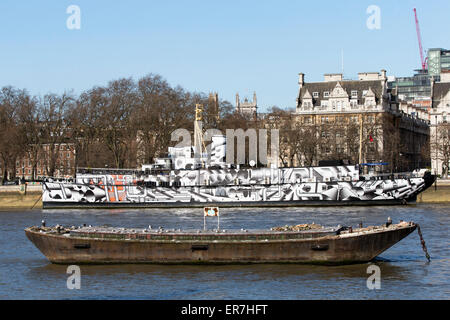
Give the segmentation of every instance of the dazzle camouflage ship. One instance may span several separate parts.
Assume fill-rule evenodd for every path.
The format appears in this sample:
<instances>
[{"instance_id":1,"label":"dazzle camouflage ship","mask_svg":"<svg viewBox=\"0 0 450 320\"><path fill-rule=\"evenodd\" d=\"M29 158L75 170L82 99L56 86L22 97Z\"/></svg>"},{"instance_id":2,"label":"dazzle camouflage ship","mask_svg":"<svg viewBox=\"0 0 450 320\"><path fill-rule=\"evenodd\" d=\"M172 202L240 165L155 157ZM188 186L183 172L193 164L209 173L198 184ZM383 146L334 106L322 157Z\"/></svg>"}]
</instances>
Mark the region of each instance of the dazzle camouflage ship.
<instances>
[{"instance_id":1,"label":"dazzle camouflage ship","mask_svg":"<svg viewBox=\"0 0 450 320\"><path fill-rule=\"evenodd\" d=\"M162 208L215 206L222 207L269 207L327 205L374 205L405 204L416 200L417 195L433 184L435 177L428 172L419 171L400 175L378 176L366 176L360 174L360 166L342 164L312 167L291 167L287 168L269 167L247 167L233 166L226 163L226 136L212 134L209 154L203 154L202 128L201 117L197 117L194 128L195 141L194 146L169 148L169 158L157 159L153 165L145 165L136 170L94 169L78 169L75 179L61 180L48 178L43 184L43 192L42 199L44 208L81 207L89 208L152 207Z\"/></svg>"}]
</instances>

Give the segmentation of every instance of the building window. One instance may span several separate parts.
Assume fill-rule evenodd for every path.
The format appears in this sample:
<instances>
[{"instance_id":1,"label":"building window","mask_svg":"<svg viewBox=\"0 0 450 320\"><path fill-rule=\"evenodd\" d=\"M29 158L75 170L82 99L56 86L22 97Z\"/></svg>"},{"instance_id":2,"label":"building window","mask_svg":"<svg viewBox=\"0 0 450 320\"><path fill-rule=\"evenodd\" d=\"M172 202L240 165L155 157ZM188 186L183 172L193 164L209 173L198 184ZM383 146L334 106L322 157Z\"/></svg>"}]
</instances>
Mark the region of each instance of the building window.
<instances>
[{"instance_id":1,"label":"building window","mask_svg":"<svg viewBox=\"0 0 450 320\"><path fill-rule=\"evenodd\" d=\"M319 98L319 93L317 92L313 92L313 97L315 98Z\"/></svg>"},{"instance_id":2,"label":"building window","mask_svg":"<svg viewBox=\"0 0 450 320\"><path fill-rule=\"evenodd\" d=\"M323 93L323 96L326 98L328 98L330 94L331 93L327 91Z\"/></svg>"},{"instance_id":3,"label":"building window","mask_svg":"<svg viewBox=\"0 0 450 320\"><path fill-rule=\"evenodd\" d=\"M367 94L368 92L368 90L363 90L363 93L362 94L364 98Z\"/></svg>"},{"instance_id":4,"label":"building window","mask_svg":"<svg viewBox=\"0 0 450 320\"><path fill-rule=\"evenodd\" d=\"M304 107L305 109L309 109L312 108L312 103L310 102L304 102Z\"/></svg>"},{"instance_id":5,"label":"building window","mask_svg":"<svg viewBox=\"0 0 450 320\"><path fill-rule=\"evenodd\" d=\"M358 94L358 91L354 90L352 90L351 93L351 97L353 98L357 98Z\"/></svg>"},{"instance_id":6,"label":"building window","mask_svg":"<svg viewBox=\"0 0 450 320\"><path fill-rule=\"evenodd\" d=\"M312 122L312 118L308 116L306 117L304 117L304 123L307 124L311 124Z\"/></svg>"}]
</instances>

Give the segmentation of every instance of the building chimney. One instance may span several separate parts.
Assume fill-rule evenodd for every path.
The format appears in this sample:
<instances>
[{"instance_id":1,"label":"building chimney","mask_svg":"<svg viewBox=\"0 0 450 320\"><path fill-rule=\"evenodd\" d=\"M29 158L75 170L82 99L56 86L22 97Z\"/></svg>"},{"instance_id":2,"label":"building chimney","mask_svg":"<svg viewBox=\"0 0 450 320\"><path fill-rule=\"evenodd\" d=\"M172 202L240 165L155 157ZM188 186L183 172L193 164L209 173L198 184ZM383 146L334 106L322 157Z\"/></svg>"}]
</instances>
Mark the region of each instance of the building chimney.
<instances>
[{"instance_id":1,"label":"building chimney","mask_svg":"<svg viewBox=\"0 0 450 320\"><path fill-rule=\"evenodd\" d=\"M304 85L304 77L305 77L304 73L299 73L299 82L298 82L301 87Z\"/></svg>"},{"instance_id":2,"label":"building chimney","mask_svg":"<svg viewBox=\"0 0 450 320\"><path fill-rule=\"evenodd\" d=\"M300 106L301 100L301 93L302 87L303 87L305 83L304 84L305 74L303 73L299 73L299 81L298 79L299 87L299 91L297 99L296 98L297 110Z\"/></svg>"},{"instance_id":3,"label":"building chimney","mask_svg":"<svg viewBox=\"0 0 450 320\"><path fill-rule=\"evenodd\" d=\"M440 82L444 82L446 83L450 82L450 70L445 70L445 69L441 71L440 76Z\"/></svg>"},{"instance_id":4,"label":"building chimney","mask_svg":"<svg viewBox=\"0 0 450 320\"><path fill-rule=\"evenodd\" d=\"M342 81L343 79L343 74L325 74L324 77L324 81L327 82Z\"/></svg>"},{"instance_id":5,"label":"building chimney","mask_svg":"<svg viewBox=\"0 0 450 320\"><path fill-rule=\"evenodd\" d=\"M366 72L362 73L358 73L358 80L361 81L371 81L380 80L380 74L377 72Z\"/></svg>"}]
</instances>

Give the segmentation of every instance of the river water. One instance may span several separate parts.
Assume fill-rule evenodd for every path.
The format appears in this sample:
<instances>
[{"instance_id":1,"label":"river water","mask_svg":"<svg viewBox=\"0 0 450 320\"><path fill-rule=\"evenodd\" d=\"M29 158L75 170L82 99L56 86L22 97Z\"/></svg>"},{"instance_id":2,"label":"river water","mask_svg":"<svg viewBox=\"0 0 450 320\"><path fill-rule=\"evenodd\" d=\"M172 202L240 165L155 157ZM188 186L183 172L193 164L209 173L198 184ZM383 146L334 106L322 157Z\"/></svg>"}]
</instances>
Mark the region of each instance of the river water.
<instances>
[{"instance_id":1,"label":"river water","mask_svg":"<svg viewBox=\"0 0 450 320\"><path fill-rule=\"evenodd\" d=\"M201 209L97 210L56 210L6 211L0 212L0 299L91 299L216 300L242 300L363 299L450 299L450 243L449 239L450 205L420 204L411 206L367 207L284 208L266 209L222 209L220 223L222 229L268 229L272 227L314 222L325 226L348 225L357 226L361 221L365 226L383 224L389 216L396 224L399 220L412 221L420 224L432 261L427 263L416 231L382 254L374 263L381 268L381 289L369 290L367 284L369 264L341 266L269 265L190 266L137 265L81 266L81 290L71 290L67 289L67 267L49 263L26 237L23 230L27 227L39 224L44 218L48 225L78 226L83 224L132 227L162 226L166 228L203 229L203 214ZM213 229L217 222L216 218L209 218L208 225Z\"/></svg>"}]
</instances>

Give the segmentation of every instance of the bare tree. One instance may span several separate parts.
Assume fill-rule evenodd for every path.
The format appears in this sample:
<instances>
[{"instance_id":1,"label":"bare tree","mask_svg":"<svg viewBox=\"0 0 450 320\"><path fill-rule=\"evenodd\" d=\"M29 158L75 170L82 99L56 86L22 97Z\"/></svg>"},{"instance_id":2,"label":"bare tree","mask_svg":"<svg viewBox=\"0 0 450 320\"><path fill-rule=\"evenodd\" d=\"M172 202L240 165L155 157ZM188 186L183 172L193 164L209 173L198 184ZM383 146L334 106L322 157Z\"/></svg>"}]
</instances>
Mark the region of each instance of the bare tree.
<instances>
[{"instance_id":1,"label":"bare tree","mask_svg":"<svg viewBox=\"0 0 450 320\"><path fill-rule=\"evenodd\" d=\"M69 94L65 93L61 95L53 94L46 94L41 101L42 117L42 121L41 125L43 141L43 153L45 156L44 162L47 175L54 176L57 169L64 171L65 163L60 161L60 155L64 145L68 142L69 132L70 129L65 119L70 104L74 102L74 98Z\"/></svg>"},{"instance_id":2,"label":"bare tree","mask_svg":"<svg viewBox=\"0 0 450 320\"><path fill-rule=\"evenodd\" d=\"M71 105L67 115L67 121L71 128L70 133L71 142L75 144L76 156L76 160L75 167L102 167L106 164L114 164L112 157L109 157L109 152L100 138L101 121L102 120L100 111L106 108L108 101L105 92L105 88L99 87L95 87L90 90L82 93L75 103Z\"/></svg>"},{"instance_id":3,"label":"bare tree","mask_svg":"<svg viewBox=\"0 0 450 320\"><path fill-rule=\"evenodd\" d=\"M143 163L151 163L155 157L161 156L167 151L167 147L171 145L171 133L180 128L193 129L193 118L195 107L195 102L204 102L201 97L187 93L180 87L173 88L160 76L151 74L139 80L137 87L137 105L132 115L132 122L137 129L139 154L138 152L138 162Z\"/></svg>"},{"instance_id":4,"label":"bare tree","mask_svg":"<svg viewBox=\"0 0 450 320\"><path fill-rule=\"evenodd\" d=\"M103 99L99 99L103 102L99 106L99 135L101 140L107 147L112 154L115 168L122 168L131 164L126 161L128 157L127 153L131 151L130 142L136 139L136 131L132 126L130 120L130 116L136 105L137 96L135 83L130 79L122 79L111 81L107 87L103 89Z\"/></svg>"},{"instance_id":5,"label":"bare tree","mask_svg":"<svg viewBox=\"0 0 450 320\"><path fill-rule=\"evenodd\" d=\"M442 164L442 177L447 179L449 175L450 155L450 123L440 123L436 129L436 133L437 137L432 138L431 147L434 151L434 157L438 159Z\"/></svg>"},{"instance_id":6,"label":"bare tree","mask_svg":"<svg viewBox=\"0 0 450 320\"><path fill-rule=\"evenodd\" d=\"M19 109L20 101L28 94L23 90L18 90L11 87L3 87L0 92L0 156L2 164L2 180L7 180L10 172L11 177L14 177L16 173L16 160L25 154L24 141L20 131Z\"/></svg>"},{"instance_id":7,"label":"bare tree","mask_svg":"<svg viewBox=\"0 0 450 320\"><path fill-rule=\"evenodd\" d=\"M42 123L41 119L42 115L36 98L29 95L25 92L23 92L18 99L18 107L19 127L20 133L23 143L23 147L27 157L31 164L32 170L30 179L35 180L37 176L37 169L39 161L44 159L42 144L43 140Z\"/></svg>"}]
</instances>

